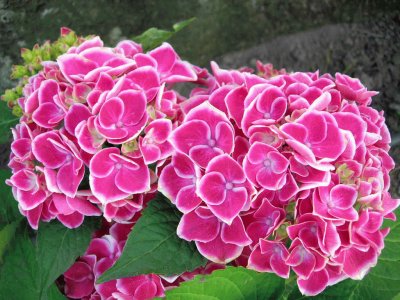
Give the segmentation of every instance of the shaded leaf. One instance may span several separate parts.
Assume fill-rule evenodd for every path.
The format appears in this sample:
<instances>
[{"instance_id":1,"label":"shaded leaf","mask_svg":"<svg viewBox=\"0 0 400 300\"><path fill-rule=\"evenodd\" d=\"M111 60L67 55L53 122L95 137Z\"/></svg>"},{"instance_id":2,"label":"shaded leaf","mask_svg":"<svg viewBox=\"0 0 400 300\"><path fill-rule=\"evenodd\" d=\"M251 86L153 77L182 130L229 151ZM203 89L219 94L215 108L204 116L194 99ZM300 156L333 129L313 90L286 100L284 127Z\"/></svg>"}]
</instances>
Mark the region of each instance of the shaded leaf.
<instances>
[{"instance_id":1,"label":"shaded leaf","mask_svg":"<svg viewBox=\"0 0 400 300\"><path fill-rule=\"evenodd\" d=\"M177 209L164 196L160 195L148 203L147 209L145 208L141 217L135 225L129 236L122 254L118 261L98 279L98 283L100 283L119 278L154 273L169 276L196 269L197 267L205 265L206 259L198 252L194 243L190 243L181 239L176 235L176 231L181 215Z\"/></svg>"},{"instance_id":2,"label":"shaded leaf","mask_svg":"<svg viewBox=\"0 0 400 300\"><path fill-rule=\"evenodd\" d=\"M65 300L67 299L60 291L56 285L57 284L52 284L50 288L49 288L47 292L47 296L46 300Z\"/></svg>"},{"instance_id":3,"label":"shaded leaf","mask_svg":"<svg viewBox=\"0 0 400 300\"><path fill-rule=\"evenodd\" d=\"M40 284L39 268L35 253L35 247L28 235L27 231L23 231L22 233L17 235L12 244L12 249L8 250L0 273L0 295L7 297L6 299L30 300L33 299L42 299L41 295Z\"/></svg>"},{"instance_id":4,"label":"shaded leaf","mask_svg":"<svg viewBox=\"0 0 400 300\"><path fill-rule=\"evenodd\" d=\"M10 178L11 174L10 170L0 169L0 224L7 224L12 222L18 220L22 219L22 216L19 211L17 202L14 198L11 187L5 184L5 180Z\"/></svg>"},{"instance_id":5,"label":"shaded leaf","mask_svg":"<svg viewBox=\"0 0 400 300\"><path fill-rule=\"evenodd\" d=\"M0 271L0 295L7 295L7 299L29 300L33 299L48 300L57 300L64 299L54 284L54 282L74 261L79 255L83 254L89 244L94 223L86 221L80 228L72 230L64 227L61 224L54 222L47 224L40 224L39 230L36 239L29 236L27 227L17 230L17 234L10 246L4 258L4 263Z\"/></svg>"},{"instance_id":6,"label":"shaded leaf","mask_svg":"<svg viewBox=\"0 0 400 300\"><path fill-rule=\"evenodd\" d=\"M5 225L0 231L0 263L3 263L3 255L5 251L11 242L14 237L17 228L19 223L19 221L15 221L15 222Z\"/></svg>"},{"instance_id":7,"label":"shaded leaf","mask_svg":"<svg viewBox=\"0 0 400 300\"><path fill-rule=\"evenodd\" d=\"M11 136L11 131L10 129L16 125L18 123L19 119L13 115L11 111L8 107L6 103L1 101L0 104L0 144L8 143Z\"/></svg>"},{"instance_id":8,"label":"shaded leaf","mask_svg":"<svg viewBox=\"0 0 400 300\"><path fill-rule=\"evenodd\" d=\"M57 222L45 223L40 224L36 241L37 245L36 254L39 264L41 281L41 288L46 289L57 279L59 275L63 273L72 265L76 258L85 252L90 242L92 233L94 229L94 222L86 221L83 225L75 229L70 229Z\"/></svg>"}]
</instances>

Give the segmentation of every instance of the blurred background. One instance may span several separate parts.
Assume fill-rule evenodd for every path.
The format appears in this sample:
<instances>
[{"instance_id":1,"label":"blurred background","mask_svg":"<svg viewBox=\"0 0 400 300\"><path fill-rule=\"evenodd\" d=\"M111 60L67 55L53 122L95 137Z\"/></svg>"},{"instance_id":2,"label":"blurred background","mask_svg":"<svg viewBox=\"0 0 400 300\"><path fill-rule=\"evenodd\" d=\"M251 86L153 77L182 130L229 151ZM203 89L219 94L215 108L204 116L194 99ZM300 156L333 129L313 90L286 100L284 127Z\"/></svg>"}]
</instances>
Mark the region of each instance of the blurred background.
<instances>
[{"instance_id":1,"label":"blurred background","mask_svg":"<svg viewBox=\"0 0 400 300\"><path fill-rule=\"evenodd\" d=\"M21 47L32 48L34 44L57 39L60 27L67 26L81 35L95 34L100 35L107 45L113 45L120 40L138 35L150 27L170 29L173 24L192 17L197 17L194 22L176 35L169 41L183 58L207 68L210 60L215 60L224 68L236 68L247 65L254 68L256 60L273 63L276 68L285 68L290 71L312 71L318 69L322 72L343 72L355 77L359 77L368 88L381 92L374 98L373 107L384 111L393 138L391 154L395 158L397 167L393 173L392 195L398 197L400 193L400 9L400 1L392 0L225 0L161 0L105 1L56 0L14 1L0 0L0 94L13 84L8 76L12 65L20 62L19 51ZM7 162L7 149L3 147L1 161Z\"/></svg>"}]
</instances>

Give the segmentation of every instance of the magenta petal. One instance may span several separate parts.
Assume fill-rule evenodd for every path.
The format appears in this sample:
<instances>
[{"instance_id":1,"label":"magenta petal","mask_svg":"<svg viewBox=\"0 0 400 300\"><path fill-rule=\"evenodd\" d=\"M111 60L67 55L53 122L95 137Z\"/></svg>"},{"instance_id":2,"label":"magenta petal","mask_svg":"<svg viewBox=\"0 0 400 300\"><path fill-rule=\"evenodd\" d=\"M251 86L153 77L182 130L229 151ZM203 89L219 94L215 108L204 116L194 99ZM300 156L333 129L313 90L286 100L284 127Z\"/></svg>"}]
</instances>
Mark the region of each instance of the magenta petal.
<instances>
[{"instance_id":1,"label":"magenta petal","mask_svg":"<svg viewBox=\"0 0 400 300\"><path fill-rule=\"evenodd\" d=\"M64 116L64 112L57 105L53 103L44 103L33 113L32 118L36 123L42 127L47 128L53 128L62 120Z\"/></svg>"},{"instance_id":2,"label":"magenta petal","mask_svg":"<svg viewBox=\"0 0 400 300\"><path fill-rule=\"evenodd\" d=\"M60 69L64 76L72 83L76 83L74 75L85 75L97 67L95 63L83 57L76 54L65 54L58 57L57 61L60 67Z\"/></svg>"},{"instance_id":3,"label":"magenta petal","mask_svg":"<svg viewBox=\"0 0 400 300\"><path fill-rule=\"evenodd\" d=\"M360 280L366 275L370 268L376 265L377 261L377 256L376 250L371 247L366 251L361 251L353 247L347 250L345 250L343 266L344 266L343 270L349 277L356 280Z\"/></svg>"},{"instance_id":4,"label":"magenta petal","mask_svg":"<svg viewBox=\"0 0 400 300\"><path fill-rule=\"evenodd\" d=\"M192 178L199 173L199 169L189 157L181 153L178 152L173 155L172 160L172 164L175 169L176 173L181 177L188 178Z\"/></svg>"},{"instance_id":5,"label":"magenta petal","mask_svg":"<svg viewBox=\"0 0 400 300\"><path fill-rule=\"evenodd\" d=\"M157 61L157 69L162 73L170 71L175 63L177 59L177 55L171 45L167 43L163 43L162 45L149 52L148 54Z\"/></svg>"},{"instance_id":6,"label":"magenta petal","mask_svg":"<svg viewBox=\"0 0 400 300\"><path fill-rule=\"evenodd\" d=\"M302 116L301 120L301 124L307 127L307 140L312 143L318 143L326 139L328 132L326 120L324 119L323 115L316 113L311 112Z\"/></svg>"},{"instance_id":7,"label":"magenta petal","mask_svg":"<svg viewBox=\"0 0 400 300\"><path fill-rule=\"evenodd\" d=\"M327 287L329 280L329 276L327 270L323 269L323 270L317 272L313 272L307 279L301 279L300 277L297 281L298 286L300 291L303 295L310 296L314 296L320 293Z\"/></svg>"},{"instance_id":8,"label":"magenta petal","mask_svg":"<svg viewBox=\"0 0 400 300\"><path fill-rule=\"evenodd\" d=\"M125 164L116 174L115 181L117 187L121 190L127 193L131 194L135 194L145 192L150 189L150 175L148 167L144 163L142 159L134 162L136 164L135 169L128 168Z\"/></svg>"},{"instance_id":9,"label":"magenta petal","mask_svg":"<svg viewBox=\"0 0 400 300\"><path fill-rule=\"evenodd\" d=\"M32 143L32 151L36 158L36 159L40 161L47 167L56 169L62 166L66 160L68 155L66 151L54 146L51 140L55 140L56 141L61 142L60 135L53 131L49 131L51 132L46 132L36 136Z\"/></svg>"},{"instance_id":10,"label":"magenta petal","mask_svg":"<svg viewBox=\"0 0 400 300\"><path fill-rule=\"evenodd\" d=\"M335 186L334 186L330 192L330 196L331 200L334 204L335 207L343 209L347 209L353 207L356 201L357 197L357 190L353 187L346 185L340 184Z\"/></svg>"},{"instance_id":11,"label":"magenta petal","mask_svg":"<svg viewBox=\"0 0 400 300\"><path fill-rule=\"evenodd\" d=\"M57 177L57 184L60 191L70 197L74 197L83 178L84 174L84 168L83 166L78 169L76 169L74 165L74 160L72 162L64 165L58 170ZM65 178L69 178L69 180L65 180Z\"/></svg>"},{"instance_id":12,"label":"magenta petal","mask_svg":"<svg viewBox=\"0 0 400 300\"><path fill-rule=\"evenodd\" d=\"M226 98L225 99L228 110L230 117L234 119L237 124L240 128L242 120L244 112L244 100L247 95L247 91L248 92L246 88L241 86L236 88L227 94Z\"/></svg>"},{"instance_id":13,"label":"magenta petal","mask_svg":"<svg viewBox=\"0 0 400 300\"><path fill-rule=\"evenodd\" d=\"M171 143L180 151L188 154L191 148L196 145L207 144L211 136L210 128L207 123L201 120L195 120L186 122L173 131L171 138Z\"/></svg>"},{"instance_id":14,"label":"magenta petal","mask_svg":"<svg viewBox=\"0 0 400 300\"><path fill-rule=\"evenodd\" d=\"M42 215L43 208L43 204L41 204L32 209L24 212L24 213L26 216L29 224L33 229L37 230L38 228L39 223L41 215Z\"/></svg>"},{"instance_id":15,"label":"magenta petal","mask_svg":"<svg viewBox=\"0 0 400 300\"><path fill-rule=\"evenodd\" d=\"M38 98L40 106L44 104L45 103L54 103L54 96L58 95L59 87L58 83L54 80L50 79L43 81L40 86L38 94Z\"/></svg>"},{"instance_id":16,"label":"magenta petal","mask_svg":"<svg viewBox=\"0 0 400 300\"><path fill-rule=\"evenodd\" d=\"M218 156L211 160L206 169L206 173L216 171L223 175L226 180L227 181L235 183L244 183L245 179L246 179L242 168L239 163L235 161L232 157L226 154Z\"/></svg>"},{"instance_id":17,"label":"magenta petal","mask_svg":"<svg viewBox=\"0 0 400 300\"><path fill-rule=\"evenodd\" d=\"M61 214L57 215L57 219L64 225L68 228L73 229L78 227L83 223L84 217L83 215L77 212L74 212L74 213L67 215L65 215Z\"/></svg>"},{"instance_id":18,"label":"magenta petal","mask_svg":"<svg viewBox=\"0 0 400 300\"><path fill-rule=\"evenodd\" d=\"M65 129L71 134L74 135L75 133L75 129L80 122L88 119L91 115L90 111L89 111L88 107L82 104L76 103L69 110L65 117L64 122Z\"/></svg>"},{"instance_id":19,"label":"magenta petal","mask_svg":"<svg viewBox=\"0 0 400 300\"><path fill-rule=\"evenodd\" d=\"M68 205L76 211L84 215L85 216L97 216L101 215L101 211L97 207L92 204L85 198L84 199L76 197L74 198L67 197L67 201Z\"/></svg>"},{"instance_id":20,"label":"magenta petal","mask_svg":"<svg viewBox=\"0 0 400 300\"><path fill-rule=\"evenodd\" d=\"M160 80L158 74L154 68L149 66L144 66L146 67L140 67L136 69L128 74L127 73L127 78L131 79L134 83L140 86L146 93L147 98L148 102L152 100L156 95L157 91L157 89L160 85Z\"/></svg>"},{"instance_id":21,"label":"magenta petal","mask_svg":"<svg viewBox=\"0 0 400 300\"><path fill-rule=\"evenodd\" d=\"M190 177L186 178L182 177L177 174L176 170L172 164L165 166L162 171L159 178L158 185L158 190L161 192L174 203L176 202L177 195L182 188L193 185L193 181Z\"/></svg>"},{"instance_id":22,"label":"magenta petal","mask_svg":"<svg viewBox=\"0 0 400 300\"><path fill-rule=\"evenodd\" d=\"M157 287L155 283L151 281L149 283L145 283L139 286L136 290L134 294L135 298L138 299L153 299L155 296L157 292Z\"/></svg>"},{"instance_id":23,"label":"magenta petal","mask_svg":"<svg viewBox=\"0 0 400 300\"><path fill-rule=\"evenodd\" d=\"M115 172L114 172L103 178L90 176L90 184L93 194L103 203L115 201L123 199L129 196L130 194L120 190L115 183Z\"/></svg>"},{"instance_id":24,"label":"magenta petal","mask_svg":"<svg viewBox=\"0 0 400 300\"><path fill-rule=\"evenodd\" d=\"M207 145L199 145L191 148L189 152L189 156L201 167L206 168L209 162L215 157L223 153L222 150L216 147L213 148Z\"/></svg>"},{"instance_id":25,"label":"magenta petal","mask_svg":"<svg viewBox=\"0 0 400 300\"><path fill-rule=\"evenodd\" d=\"M306 127L301 124L291 123L287 123L283 125L282 125L280 129L286 136L293 138L301 142L303 142L306 140L307 136L307 131Z\"/></svg>"},{"instance_id":26,"label":"magenta petal","mask_svg":"<svg viewBox=\"0 0 400 300\"><path fill-rule=\"evenodd\" d=\"M231 125L225 122L220 122L216 125L215 130L215 138L217 147L224 151L224 152L229 154L232 153L234 145L234 134L232 130Z\"/></svg>"},{"instance_id":27,"label":"magenta petal","mask_svg":"<svg viewBox=\"0 0 400 300\"><path fill-rule=\"evenodd\" d=\"M304 278L308 278L313 271L316 265L316 260L313 254L308 251L303 245L299 244L299 245L293 248L290 253L286 261L287 264L290 265L299 277Z\"/></svg>"},{"instance_id":28,"label":"magenta petal","mask_svg":"<svg viewBox=\"0 0 400 300\"><path fill-rule=\"evenodd\" d=\"M195 191L195 187L193 186L186 186L179 191L176 198L176 205L179 210L184 213L187 213L193 210L201 204L202 200L197 195Z\"/></svg>"},{"instance_id":29,"label":"magenta petal","mask_svg":"<svg viewBox=\"0 0 400 300\"><path fill-rule=\"evenodd\" d=\"M123 118L120 120L127 126L131 126L136 125L141 122L146 113L146 98L142 91L127 90L120 93L118 96L122 101L124 106Z\"/></svg>"},{"instance_id":30,"label":"magenta petal","mask_svg":"<svg viewBox=\"0 0 400 300\"><path fill-rule=\"evenodd\" d=\"M94 155L90 163L90 174L96 177L107 177L114 170L115 162L109 159L110 154L115 153L113 154L118 154L120 153L119 149L114 147L109 147L111 148L105 148Z\"/></svg>"},{"instance_id":31,"label":"magenta petal","mask_svg":"<svg viewBox=\"0 0 400 300\"><path fill-rule=\"evenodd\" d=\"M226 196L226 191L225 187L226 181L222 174L217 172L212 172L207 174L202 177L199 183L198 190L199 196L208 204L215 205L219 205L225 200Z\"/></svg>"},{"instance_id":32,"label":"magenta petal","mask_svg":"<svg viewBox=\"0 0 400 300\"><path fill-rule=\"evenodd\" d=\"M30 191L17 190L17 199L21 208L24 210L31 210L37 207L45 201L47 197L46 193L42 190L33 193Z\"/></svg>"},{"instance_id":33,"label":"magenta petal","mask_svg":"<svg viewBox=\"0 0 400 300\"><path fill-rule=\"evenodd\" d=\"M165 82L170 83L186 81L195 81L197 80L197 76L194 70L193 71L193 67L190 63L183 61L176 61L174 65L170 71L169 70L169 75L165 78Z\"/></svg>"},{"instance_id":34,"label":"magenta petal","mask_svg":"<svg viewBox=\"0 0 400 300\"><path fill-rule=\"evenodd\" d=\"M218 205L214 205L208 204L208 206L215 216L216 216L226 224L231 224L234 218L237 217L244 207L247 201L248 196L247 191L243 186L239 188L235 188L231 190L227 191L225 201Z\"/></svg>"},{"instance_id":35,"label":"magenta petal","mask_svg":"<svg viewBox=\"0 0 400 300\"><path fill-rule=\"evenodd\" d=\"M24 169L23 169L19 171L15 173L14 173L10 179L11 184L19 189L26 191L28 191L32 190L36 187L38 183L37 182L36 174L31 171Z\"/></svg>"},{"instance_id":36,"label":"magenta petal","mask_svg":"<svg viewBox=\"0 0 400 300\"><path fill-rule=\"evenodd\" d=\"M281 254L277 253L275 253L271 256L270 261L271 269L279 276L283 278L289 278L290 268L286 263Z\"/></svg>"},{"instance_id":37,"label":"magenta petal","mask_svg":"<svg viewBox=\"0 0 400 300\"><path fill-rule=\"evenodd\" d=\"M21 139L14 140L11 145L11 150L13 154L20 158L25 158L29 156L31 151L31 147L32 143L31 139L25 138L19 138Z\"/></svg>"},{"instance_id":38,"label":"magenta petal","mask_svg":"<svg viewBox=\"0 0 400 300\"><path fill-rule=\"evenodd\" d=\"M257 172L256 177L257 182L264 188L270 190L278 190L282 188L285 183L285 174L277 174L266 168L262 168Z\"/></svg>"},{"instance_id":39,"label":"magenta petal","mask_svg":"<svg viewBox=\"0 0 400 300\"><path fill-rule=\"evenodd\" d=\"M178 226L177 231L178 236L186 240L191 241L209 242L215 239L219 233L220 229L220 224L217 218L213 217L207 218L203 218L199 216L197 212L200 208L199 208L187 214L182 217Z\"/></svg>"},{"instance_id":40,"label":"magenta petal","mask_svg":"<svg viewBox=\"0 0 400 300\"><path fill-rule=\"evenodd\" d=\"M221 237L222 241L240 246L246 246L250 244L251 240L245 231L243 223L240 217L237 217L233 220L231 225L223 224L222 226Z\"/></svg>"},{"instance_id":41,"label":"magenta petal","mask_svg":"<svg viewBox=\"0 0 400 300\"><path fill-rule=\"evenodd\" d=\"M261 251L260 246L257 244L255 248L253 250L249 258L248 267L250 269L252 269L261 272L271 272L270 262L269 259L269 255L264 255Z\"/></svg>"},{"instance_id":42,"label":"magenta petal","mask_svg":"<svg viewBox=\"0 0 400 300\"><path fill-rule=\"evenodd\" d=\"M335 208L328 209L329 214L339 219L342 219L350 221L354 221L358 220L358 216L359 218L357 211L353 208L343 209L337 208L333 207Z\"/></svg>"},{"instance_id":43,"label":"magenta petal","mask_svg":"<svg viewBox=\"0 0 400 300\"><path fill-rule=\"evenodd\" d=\"M125 108L122 100L118 98L113 98L105 102L100 111L99 116L99 122L101 126L106 128L107 129L115 129L112 127L114 127L122 121L122 117L124 113Z\"/></svg>"},{"instance_id":44,"label":"magenta petal","mask_svg":"<svg viewBox=\"0 0 400 300\"><path fill-rule=\"evenodd\" d=\"M197 248L202 255L208 259L216 263L222 264L226 264L235 259L242 253L243 247L225 243L222 240L218 235L214 240L205 243L201 242L196 242Z\"/></svg>"},{"instance_id":45,"label":"magenta petal","mask_svg":"<svg viewBox=\"0 0 400 300\"><path fill-rule=\"evenodd\" d=\"M271 232L272 227L267 225L265 221L256 221L251 223L251 224L247 226L246 231L250 238L252 239L253 243L257 243L258 242L260 238L266 238Z\"/></svg>"},{"instance_id":46,"label":"magenta petal","mask_svg":"<svg viewBox=\"0 0 400 300\"><path fill-rule=\"evenodd\" d=\"M66 199L66 196L62 194L53 194L52 197L52 202L54 205L56 209L59 214L63 214L65 215L72 214L75 210L70 207Z\"/></svg>"}]
</instances>

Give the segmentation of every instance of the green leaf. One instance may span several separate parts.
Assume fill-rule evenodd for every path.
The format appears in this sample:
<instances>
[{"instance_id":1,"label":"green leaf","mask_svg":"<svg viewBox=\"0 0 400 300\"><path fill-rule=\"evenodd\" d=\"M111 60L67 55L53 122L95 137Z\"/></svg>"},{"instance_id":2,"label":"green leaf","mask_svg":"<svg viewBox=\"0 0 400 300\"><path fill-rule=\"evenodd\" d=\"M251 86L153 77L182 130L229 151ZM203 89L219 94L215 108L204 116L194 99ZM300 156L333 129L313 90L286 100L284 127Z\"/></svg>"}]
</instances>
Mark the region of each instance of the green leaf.
<instances>
[{"instance_id":1,"label":"green leaf","mask_svg":"<svg viewBox=\"0 0 400 300\"><path fill-rule=\"evenodd\" d=\"M10 129L15 126L18 122L20 118L16 118L12 113L10 109L5 102L1 101L0 104L0 144L8 143L11 136L11 131Z\"/></svg>"},{"instance_id":2,"label":"green leaf","mask_svg":"<svg viewBox=\"0 0 400 300\"><path fill-rule=\"evenodd\" d=\"M200 266L205 265L206 261L198 252L194 244L181 239L176 235L176 231L181 215L177 209L166 198L159 194L159 196L152 200L144 210L142 215L129 235L126 245L121 256L114 266L108 270L96 281L100 283L119 278L154 273L169 276L193 270Z\"/></svg>"},{"instance_id":3,"label":"green leaf","mask_svg":"<svg viewBox=\"0 0 400 300\"><path fill-rule=\"evenodd\" d=\"M63 273L70 267L78 256L85 252L90 242L94 226L93 222L86 222L81 226L75 229L70 229L57 222L53 222L49 223L44 223L40 224L36 241L37 245L36 254L39 264L41 283L41 289L46 289Z\"/></svg>"},{"instance_id":4,"label":"green leaf","mask_svg":"<svg viewBox=\"0 0 400 300\"><path fill-rule=\"evenodd\" d=\"M176 33L183 29L189 25L194 21L197 19L194 17L189 19L188 19L177 23L173 25L174 32Z\"/></svg>"},{"instance_id":5,"label":"green leaf","mask_svg":"<svg viewBox=\"0 0 400 300\"><path fill-rule=\"evenodd\" d=\"M0 169L0 224L4 225L12 222L18 220L22 219L22 216L19 211L17 202L14 198L11 187L5 184L5 180L10 178L11 174L10 170Z\"/></svg>"},{"instance_id":6,"label":"green leaf","mask_svg":"<svg viewBox=\"0 0 400 300\"><path fill-rule=\"evenodd\" d=\"M220 300L230 299L257 300L278 299L284 290L284 280L274 274L266 273L260 273L240 267L228 267L223 270L218 270L209 275L198 275L191 281L183 283L177 288L167 291L166 296L166 300L175 300L182 299L189 300L222 299Z\"/></svg>"},{"instance_id":7,"label":"green leaf","mask_svg":"<svg viewBox=\"0 0 400 300\"><path fill-rule=\"evenodd\" d=\"M0 295L8 295L7 299L29 300L34 299L41 299L39 271L39 267L36 258L34 245L28 235L27 231L23 231L22 233L16 236L12 246L12 250L8 251L4 261L5 261L0 272Z\"/></svg>"},{"instance_id":8,"label":"green leaf","mask_svg":"<svg viewBox=\"0 0 400 300\"><path fill-rule=\"evenodd\" d=\"M12 294L12 299L25 300L37 299L44 300L57 300L64 299L53 282L64 272L68 269L79 255L83 254L89 244L93 228L93 222L85 222L80 228L71 230L55 222L45 224L41 222L37 237L30 237L26 228L22 230L17 230L17 234L14 240L11 244L4 258L4 263L0 271L0 295L8 295L8 300Z\"/></svg>"},{"instance_id":9,"label":"green leaf","mask_svg":"<svg viewBox=\"0 0 400 300\"><path fill-rule=\"evenodd\" d=\"M169 31L163 30L158 29L154 27L152 27L147 30L140 35L133 38L138 43L142 44L143 50L146 52L150 50L155 48L160 45L171 37L172 37L173 33Z\"/></svg>"},{"instance_id":10,"label":"green leaf","mask_svg":"<svg viewBox=\"0 0 400 300\"><path fill-rule=\"evenodd\" d=\"M50 288L48 290L46 296L47 294L47 298L42 300L65 300L67 299L60 291L56 285L57 284L52 284Z\"/></svg>"},{"instance_id":11,"label":"green leaf","mask_svg":"<svg viewBox=\"0 0 400 300\"><path fill-rule=\"evenodd\" d=\"M8 224L3 228L1 229L0 234L0 262L2 265L3 261L3 255L5 251L11 242L14 237L16 229L17 229L19 222L20 221L15 221L14 223Z\"/></svg>"},{"instance_id":12,"label":"green leaf","mask_svg":"<svg viewBox=\"0 0 400 300\"><path fill-rule=\"evenodd\" d=\"M400 293L400 259L399 255L400 243L400 224L399 220L400 212L398 209L397 216L399 221L390 223L391 231L385 239L385 246L380 257L379 257L377 266L371 269L367 276L362 280L359 281L348 279L340 283L328 288L323 293L311 299L317 300L338 298L338 299L361 300L392 299ZM308 298L309 297L302 296L296 287L287 299L296 300Z\"/></svg>"},{"instance_id":13,"label":"green leaf","mask_svg":"<svg viewBox=\"0 0 400 300\"><path fill-rule=\"evenodd\" d=\"M164 30L155 28L155 27L150 28L144 32L140 35L133 38L134 40L142 45L144 51L148 51L157 47L170 38L176 33L180 31L191 23L196 19L192 18L187 20L182 21L173 25L173 30L171 31Z\"/></svg>"}]
</instances>

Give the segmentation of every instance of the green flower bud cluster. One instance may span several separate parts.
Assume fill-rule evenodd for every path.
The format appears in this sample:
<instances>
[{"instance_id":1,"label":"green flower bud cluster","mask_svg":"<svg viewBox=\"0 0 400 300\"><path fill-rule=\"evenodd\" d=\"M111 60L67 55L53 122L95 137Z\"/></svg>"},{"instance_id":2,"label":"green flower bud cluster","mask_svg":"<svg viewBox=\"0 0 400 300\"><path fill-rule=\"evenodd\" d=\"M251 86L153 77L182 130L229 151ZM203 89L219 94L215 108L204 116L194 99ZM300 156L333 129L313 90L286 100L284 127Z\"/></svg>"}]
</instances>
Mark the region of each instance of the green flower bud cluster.
<instances>
[{"instance_id":1,"label":"green flower bud cluster","mask_svg":"<svg viewBox=\"0 0 400 300\"><path fill-rule=\"evenodd\" d=\"M22 110L18 103L18 99L23 96L23 86L28 83L28 78L40 72L43 68L42 63L44 61L55 61L57 57L67 52L69 48L80 45L84 41L92 37L91 36L83 37L79 36L73 31L66 28L62 28L60 37L55 42L46 41L43 45L35 44L32 50L24 48L21 51L22 64L13 66L10 77L18 81L15 87L10 89L6 89L4 94L0 98L7 103L15 116L22 116Z\"/></svg>"}]
</instances>

